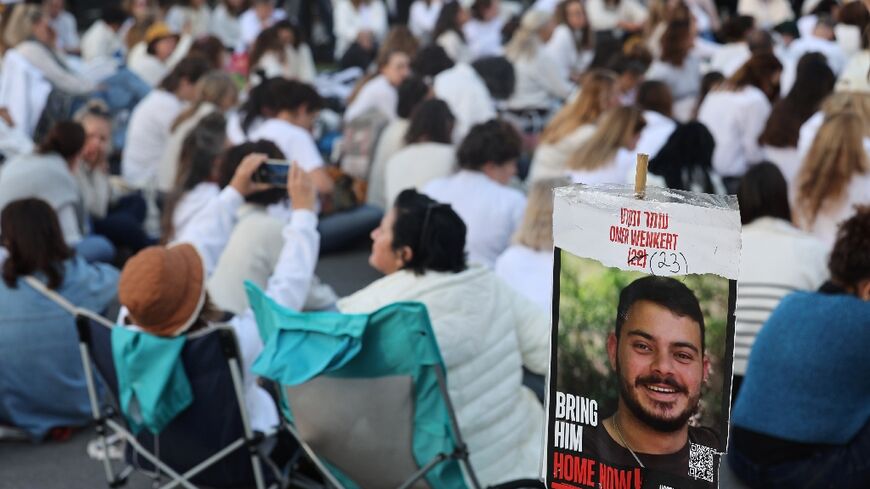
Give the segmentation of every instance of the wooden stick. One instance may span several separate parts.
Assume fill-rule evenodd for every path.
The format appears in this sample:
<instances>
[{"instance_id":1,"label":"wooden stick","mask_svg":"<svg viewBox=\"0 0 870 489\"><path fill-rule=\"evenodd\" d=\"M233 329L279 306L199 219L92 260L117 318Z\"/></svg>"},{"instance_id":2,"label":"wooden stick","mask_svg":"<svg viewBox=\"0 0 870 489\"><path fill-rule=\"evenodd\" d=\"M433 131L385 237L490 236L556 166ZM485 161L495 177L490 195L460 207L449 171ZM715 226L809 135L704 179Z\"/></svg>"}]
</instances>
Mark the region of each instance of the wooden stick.
<instances>
[{"instance_id":1,"label":"wooden stick","mask_svg":"<svg viewBox=\"0 0 870 489\"><path fill-rule=\"evenodd\" d=\"M638 199L643 199L645 196L649 155L642 153L638 153L637 158L635 184L635 194Z\"/></svg>"}]
</instances>

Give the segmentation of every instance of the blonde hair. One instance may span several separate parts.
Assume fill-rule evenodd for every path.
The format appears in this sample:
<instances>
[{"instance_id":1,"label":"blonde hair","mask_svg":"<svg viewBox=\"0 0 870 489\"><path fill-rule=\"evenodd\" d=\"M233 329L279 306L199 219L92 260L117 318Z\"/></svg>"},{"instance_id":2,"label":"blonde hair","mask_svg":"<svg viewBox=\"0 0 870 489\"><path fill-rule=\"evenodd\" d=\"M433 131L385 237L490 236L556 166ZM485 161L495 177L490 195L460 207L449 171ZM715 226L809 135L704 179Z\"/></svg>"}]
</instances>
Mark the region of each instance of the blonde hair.
<instances>
[{"instance_id":1,"label":"blonde hair","mask_svg":"<svg viewBox=\"0 0 870 489\"><path fill-rule=\"evenodd\" d=\"M553 188L569 185L570 181L565 178L541 179L533 183L528 194L528 203L520 226L513 238L514 243L538 251L545 251L553 248L552 222L553 206Z\"/></svg>"},{"instance_id":2,"label":"blonde hair","mask_svg":"<svg viewBox=\"0 0 870 489\"><path fill-rule=\"evenodd\" d=\"M639 133L645 125L642 111L634 106L626 106L613 109L604 114L598 127L591 137L570 156L567 167L571 170L585 170L589 171L598 169L610 162L629 137Z\"/></svg>"},{"instance_id":3,"label":"blonde hair","mask_svg":"<svg viewBox=\"0 0 870 489\"><path fill-rule=\"evenodd\" d=\"M582 90L578 97L559 111L553 118L541 134L540 144L554 144L570 134L580 126L595 122L607 108L615 93L617 77L615 73L607 70L595 69L586 74L581 83Z\"/></svg>"},{"instance_id":4,"label":"blonde hair","mask_svg":"<svg viewBox=\"0 0 870 489\"><path fill-rule=\"evenodd\" d=\"M864 132L864 137L870 138L870 94L866 93L847 91L842 92L836 92L829 96L823 103L821 109L826 118L841 112L848 111L855 112L861 119Z\"/></svg>"},{"instance_id":5,"label":"blonde hair","mask_svg":"<svg viewBox=\"0 0 870 489\"><path fill-rule=\"evenodd\" d=\"M829 116L819 130L797 176L797 216L800 225L804 227L812 226L825 204L842 200L850 182L855 175L867 173L870 167L863 145L864 122L859 114L853 111L844 111Z\"/></svg>"},{"instance_id":6,"label":"blonde hair","mask_svg":"<svg viewBox=\"0 0 870 489\"><path fill-rule=\"evenodd\" d=\"M219 107L230 97L238 99L238 88L231 76L226 72L218 70L212 70L203 76L197 83L195 87L195 101L187 109L180 113L171 126L171 131L175 131L184 121L194 116L201 106L205 103L211 103Z\"/></svg>"},{"instance_id":7,"label":"blonde hair","mask_svg":"<svg viewBox=\"0 0 870 489\"><path fill-rule=\"evenodd\" d=\"M505 49L505 56L513 62L517 62L522 59L532 59L542 47L539 35L552 19L551 15L541 10L531 9L523 16L519 27L512 37Z\"/></svg>"}]
</instances>

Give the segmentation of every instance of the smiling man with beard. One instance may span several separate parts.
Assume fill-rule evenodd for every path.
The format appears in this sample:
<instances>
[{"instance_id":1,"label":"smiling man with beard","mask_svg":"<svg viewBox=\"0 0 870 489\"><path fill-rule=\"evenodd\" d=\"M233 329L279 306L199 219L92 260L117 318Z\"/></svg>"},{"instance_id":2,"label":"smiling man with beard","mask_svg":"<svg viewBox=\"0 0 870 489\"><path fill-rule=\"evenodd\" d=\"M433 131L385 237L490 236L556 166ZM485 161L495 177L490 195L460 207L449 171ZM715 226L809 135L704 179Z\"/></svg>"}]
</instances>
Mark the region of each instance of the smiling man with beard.
<instances>
[{"instance_id":1,"label":"smiling man with beard","mask_svg":"<svg viewBox=\"0 0 870 489\"><path fill-rule=\"evenodd\" d=\"M614 331L608 336L607 347L609 360L616 373L619 386L619 399L616 412L595 428L584 430L583 453L609 466L624 468L645 468L645 488L651 473L665 474L664 482L673 480L667 474L687 479L691 444L702 445L718 451L722 449L718 434L709 428L689 426L689 419L697 410L701 394L701 386L708 378L709 364L704 347L705 325L699 302L692 291L682 283L672 278L649 276L635 281L623 289L620 295ZM699 480L701 488L710 482Z\"/></svg>"}]
</instances>

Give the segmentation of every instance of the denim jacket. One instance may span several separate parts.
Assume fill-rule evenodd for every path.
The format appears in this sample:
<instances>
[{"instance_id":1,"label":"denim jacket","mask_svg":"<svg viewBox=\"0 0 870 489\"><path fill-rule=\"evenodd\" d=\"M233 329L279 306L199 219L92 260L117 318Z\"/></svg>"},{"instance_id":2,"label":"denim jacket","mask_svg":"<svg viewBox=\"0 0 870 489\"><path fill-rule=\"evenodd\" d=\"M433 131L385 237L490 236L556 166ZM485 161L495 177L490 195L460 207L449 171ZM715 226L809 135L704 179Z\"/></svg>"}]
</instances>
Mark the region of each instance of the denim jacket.
<instances>
[{"instance_id":1,"label":"denim jacket","mask_svg":"<svg viewBox=\"0 0 870 489\"><path fill-rule=\"evenodd\" d=\"M14 289L0 280L0 394L0 423L14 425L27 431L36 440L41 439L52 427L82 425L91 419L85 379L78 347L78 340L73 317L59 306L50 301L19 278ZM116 296L119 273L113 267L103 264L89 264L77 255L63 263L64 279L57 292L75 305L98 313L103 311ZM44 282L46 278L37 273L36 278Z\"/></svg>"}]
</instances>

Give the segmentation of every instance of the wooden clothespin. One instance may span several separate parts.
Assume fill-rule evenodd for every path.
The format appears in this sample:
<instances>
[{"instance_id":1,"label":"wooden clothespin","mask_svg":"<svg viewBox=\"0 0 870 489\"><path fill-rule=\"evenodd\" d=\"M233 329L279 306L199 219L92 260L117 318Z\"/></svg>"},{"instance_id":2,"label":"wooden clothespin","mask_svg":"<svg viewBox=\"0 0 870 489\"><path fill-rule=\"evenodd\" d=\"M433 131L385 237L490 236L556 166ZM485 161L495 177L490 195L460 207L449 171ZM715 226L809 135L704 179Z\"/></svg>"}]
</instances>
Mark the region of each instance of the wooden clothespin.
<instances>
[{"instance_id":1,"label":"wooden clothespin","mask_svg":"<svg viewBox=\"0 0 870 489\"><path fill-rule=\"evenodd\" d=\"M635 197L641 200L645 198L649 154L639 153L638 152L637 156L635 183Z\"/></svg>"}]
</instances>

